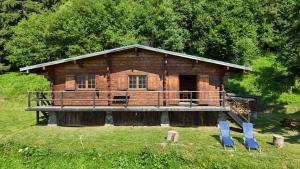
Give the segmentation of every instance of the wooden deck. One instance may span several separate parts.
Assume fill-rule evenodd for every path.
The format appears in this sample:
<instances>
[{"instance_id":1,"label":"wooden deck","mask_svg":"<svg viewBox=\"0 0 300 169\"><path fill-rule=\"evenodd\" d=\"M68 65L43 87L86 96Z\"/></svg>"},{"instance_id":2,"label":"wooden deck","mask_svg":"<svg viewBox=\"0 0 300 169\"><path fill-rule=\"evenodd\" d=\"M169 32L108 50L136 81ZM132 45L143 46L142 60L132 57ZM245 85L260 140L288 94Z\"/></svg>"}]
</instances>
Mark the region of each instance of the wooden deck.
<instances>
[{"instance_id":1,"label":"wooden deck","mask_svg":"<svg viewBox=\"0 0 300 169\"><path fill-rule=\"evenodd\" d=\"M72 111L76 112L95 111L101 111L122 112L138 112L159 111L183 111L185 112L190 111L188 112L197 111L206 111L221 112L225 112L230 111L230 107L224 106L226 107L220 106L195 106L191 107L187 106L165 106L161 107L153 106L126 106L128 107L120 106L94 106L96 107L90 106L63 106L65 107L57 106L36 106L34 107L29 107L25 110L28 111L34 111L55 112L64 112L68 111L72 112Z\"/></svg>"}]
</instances>

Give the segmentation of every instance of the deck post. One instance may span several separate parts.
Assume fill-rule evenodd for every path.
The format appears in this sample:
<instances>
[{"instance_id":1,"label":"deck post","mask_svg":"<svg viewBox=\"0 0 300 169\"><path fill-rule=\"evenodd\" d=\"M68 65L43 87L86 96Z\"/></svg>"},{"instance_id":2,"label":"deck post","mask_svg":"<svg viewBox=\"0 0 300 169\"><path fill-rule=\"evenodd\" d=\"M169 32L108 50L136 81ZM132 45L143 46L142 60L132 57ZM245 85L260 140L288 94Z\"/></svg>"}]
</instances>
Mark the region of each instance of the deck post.
<instances>
[{"instance_id":1,"label":"deck post","mask_svg":"<svg viewBox=\"0 0 300 169\"><path fill-rule=\"evenodd\" d=\"M27 100L28 104L27 107L30 108L31 106L31 92L28 92L28 95Z\"/></svg>"},{"instance_id":2,"label":"deck post","mask_svg":"<svg viewBox=\"0 0 300 169\"><path fill-rule=\"evenodd\" d=\"M128 104L128 91L126 91L126 95L125 100L126 98L125 103L125 108L127 108Z\"/></svg>"},{"instance_id":3,"label":"deck post","mask_svg":"<svg viewBox=\"0 0 300 169\"><path fill-rule=\"evenodd\" d=\"M158 95L157 104L158 102L157 106L159 109L160 105L160 92L158 90Z\"/></svg>"},{"instance_id":4,"label":"deck post","mask_svg":"<svg viewBox=\"0 0 300 169\"><path fill-rule=\"evenodd\" d=\"M61 108L63 108L64 101L63 100L63 92L61 92Z\"/></svg>"},{"instance_id":5,"label":"deck post","mask_svg":"<svg viewBox=\"0 0 300 169\"><path fill-rule=\"evenodd\" d=\"M106 113L105 120L105 126L113 126L113 113L111 111L107 111Z\"/></svg>"},{"instance_id":6,"label":"deck post","mask_svg":"<svg viewBox=\"0 0 300 169\"><path fill-rule=\"evenodd\" d=\"M170 126L169 121L169 116L167 111L163 111L161 114L161 127L169 127Z\"/></svg>"},{"instance_id":7,"label":"deck post","mask_svg":"<svg viewBox=\"0 0 300 169\"><path fill-rule=\"evenodd\" d=\"M38 100L36 100L38 108L40 105L40 93L38 92L36 94L36 98Z\"/></svg>"},{"instance_id":8,"label":"deck post","mask_svg":"<svg viewBox=\"0 0 300 169\"><path fill-rule=\"evenodd\" d=\"M39 111L36 111L36 123L38 126L39 122Z\"/></svg>"},{"instance_id":9,"label":"deck post","mask_svg":"<svg viewBox=\"0 0 300 169\"><path fill-rule=\"evenodd\" d=\"M57 112L50 111L52 112L49 112L48 122L48 126L57 126Z\"/></svg>"},{"instance_id":10,"label":"deck post","mask_svg":"<svg viewBox=\"0 0 300 169\"><path fill-rule=\"evenodd\" d=\"M192 107L192 100L193 102L192 92L190 92L190 107Z\"/></svg>"},{"instance_id":11,"label":"deck post","mask_svg":"<svg viewBox=\"0 0 300 169\"><path fill-rule=\"evenodd\" d=\"M223 90L222 93L222 106L225 107L225 90Z\"/></svg>"},{"instance_id":12,"label":"deck post","mask_svg":"<svg viewBox=\"0 0 300 169\"><path fill-rule=\"evenodd\" d=\"M95 102L96 96L96 92L93 92L93 108L95 108Z\"/></svg>"}]
</instances>

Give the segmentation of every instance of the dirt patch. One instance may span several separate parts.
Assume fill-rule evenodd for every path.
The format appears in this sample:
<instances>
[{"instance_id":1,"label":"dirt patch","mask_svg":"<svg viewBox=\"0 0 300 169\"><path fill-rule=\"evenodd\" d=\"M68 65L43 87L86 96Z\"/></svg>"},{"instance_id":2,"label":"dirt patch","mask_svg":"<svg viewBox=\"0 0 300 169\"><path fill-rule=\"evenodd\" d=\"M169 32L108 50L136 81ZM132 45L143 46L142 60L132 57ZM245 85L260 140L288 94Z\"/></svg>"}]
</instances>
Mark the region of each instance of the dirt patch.
<instances>
[{"instance_id":1,"label":"dirt patch","mask_svg":"<svg viewBox=\"0 0 300 169\"><path fill-rule=\"evenodd\" d=\"M4 102L5 98L1 96L0 97L0 102Z\"/></svg>"}]
</instances>

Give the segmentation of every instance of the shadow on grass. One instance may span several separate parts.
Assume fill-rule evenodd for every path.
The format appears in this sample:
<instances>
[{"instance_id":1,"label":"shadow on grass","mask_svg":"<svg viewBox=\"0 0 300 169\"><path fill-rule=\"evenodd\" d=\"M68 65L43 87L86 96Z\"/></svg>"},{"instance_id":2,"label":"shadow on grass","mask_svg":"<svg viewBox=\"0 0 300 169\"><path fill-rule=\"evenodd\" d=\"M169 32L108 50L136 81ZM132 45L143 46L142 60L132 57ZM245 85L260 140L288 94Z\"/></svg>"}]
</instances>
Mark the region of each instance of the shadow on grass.
<instances>
[{"instance_id":1,"label":"shadow on grass","mask_svg":"<svg viewBox=\"0 0 300 169\"><path fill-rule=\"evenodd\" d=\"M223 146L220 140L220 136L218 135L211 135L211 137L212 137L219 143L222 148Z\"/></svg>"},{"instance_id":2,"label":"shadow on grass","mask_svg":"<svg viewBox=\"0 0 300 169\"><path fill-rule=\"evenodd\" d=\"M300 143L300 127L293 129L288 128L290 127L284 127L281 123L282 119L289 116L296 117L300 117L300 111L297 112L293 113L292 115L288 115L284 112L276 112L266 113L262 113L258 119L254 121L255 125L255 129L256 127L258 129L260 133L271 133L283 135L285 137L285 141L291 143ZM297 132L297 134L293 135L290 134L292 130Z\"/></svg>"},{"instance_id":3,"label":"shadow on grass","mask_svg":"<svg viewBox=\"0 0 300 169\"><path fill-rule=\"evenodd\" d=\"M242 133L243 132L241 128L235 127L230 127L230 130L235 132Z\"/></svg>"}]
</instances>

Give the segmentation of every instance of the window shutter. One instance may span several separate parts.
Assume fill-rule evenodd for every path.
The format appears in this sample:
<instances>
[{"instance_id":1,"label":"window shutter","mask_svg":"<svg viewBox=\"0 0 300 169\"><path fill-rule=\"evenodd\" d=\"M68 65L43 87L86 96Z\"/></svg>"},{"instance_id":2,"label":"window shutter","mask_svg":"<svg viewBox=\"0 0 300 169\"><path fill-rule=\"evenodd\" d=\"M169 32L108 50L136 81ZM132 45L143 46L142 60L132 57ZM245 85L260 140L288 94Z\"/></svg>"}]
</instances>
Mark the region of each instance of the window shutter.
<instances>
[{"instance_id":1,"label":"window shutter","mask_svg":"<svg viewBox=\"0 0 300 169\"><path fill-rule=\"evenodd\" d=\"M103 75L96 75L96 90L106 91L107 89L107 81L105 76Z\"/></svg>"},{"instance_id":2,"label":"window shutter","mask_svg":"<svg viewBox=\"0 0 300 169\"><path fill-rule=\"evenodd\" d=\"M208 91L209 89L209 75L199 75L198 77L197 90L200 91ZM197 93L199 99L209 99L209 93L205 92L199 92L201 93ZM205 101L200 101L199 104L204 104L206 105L210 103L208 102L204 100Z\"/></svg>"},{"instance_id":3,"label":"window shutter","mask_svg":"<svg viewBox=\"0 0 300 169\"><path fill-rule=\"evenodd\" d=\"M152 90L154 91L158 89L158 84L160 83L158 75L154 74L148 74L148 80L147 78L148 82L148 90Z\"/></svg>"},{"instance_id":4,"label":"window shutter","mask_svg":"<svg viewBox=\"0 0 300 169\"><path fill-rule=\"evenodd\" d=\"M118 81L118 90L127 90L128 88L128 76L127 75L125 76L124 74L123 76L119 76Z\"/></svg>"},{"instance_id":5,"label":"window shutter","mask_svg":"<svg viewBox=\"0 0 300 169\"><path fill-rule=\"evenodd\" d=\"M168 97L168 99L178 99L180 98L179 91L178 93L179 89L179 76L177 75L169 75L168 77L167 75L168 87L168 91L178 91L176 92L169 92ZM179 103L179 101L171 100L169 100L168 103L168 104L173 105L175 105Z\"/></svg>"},{"instance_id":6,"label":"window shutter","mask_svg":"<svg viewBox=\"0 0 300 169\"><path fill-rule=\"evenodd\" d=\"M66 75L65 80L65 90L75 90L76 83L75 80L75 76L73 75Z\"/></svg>"}]
</instances>

